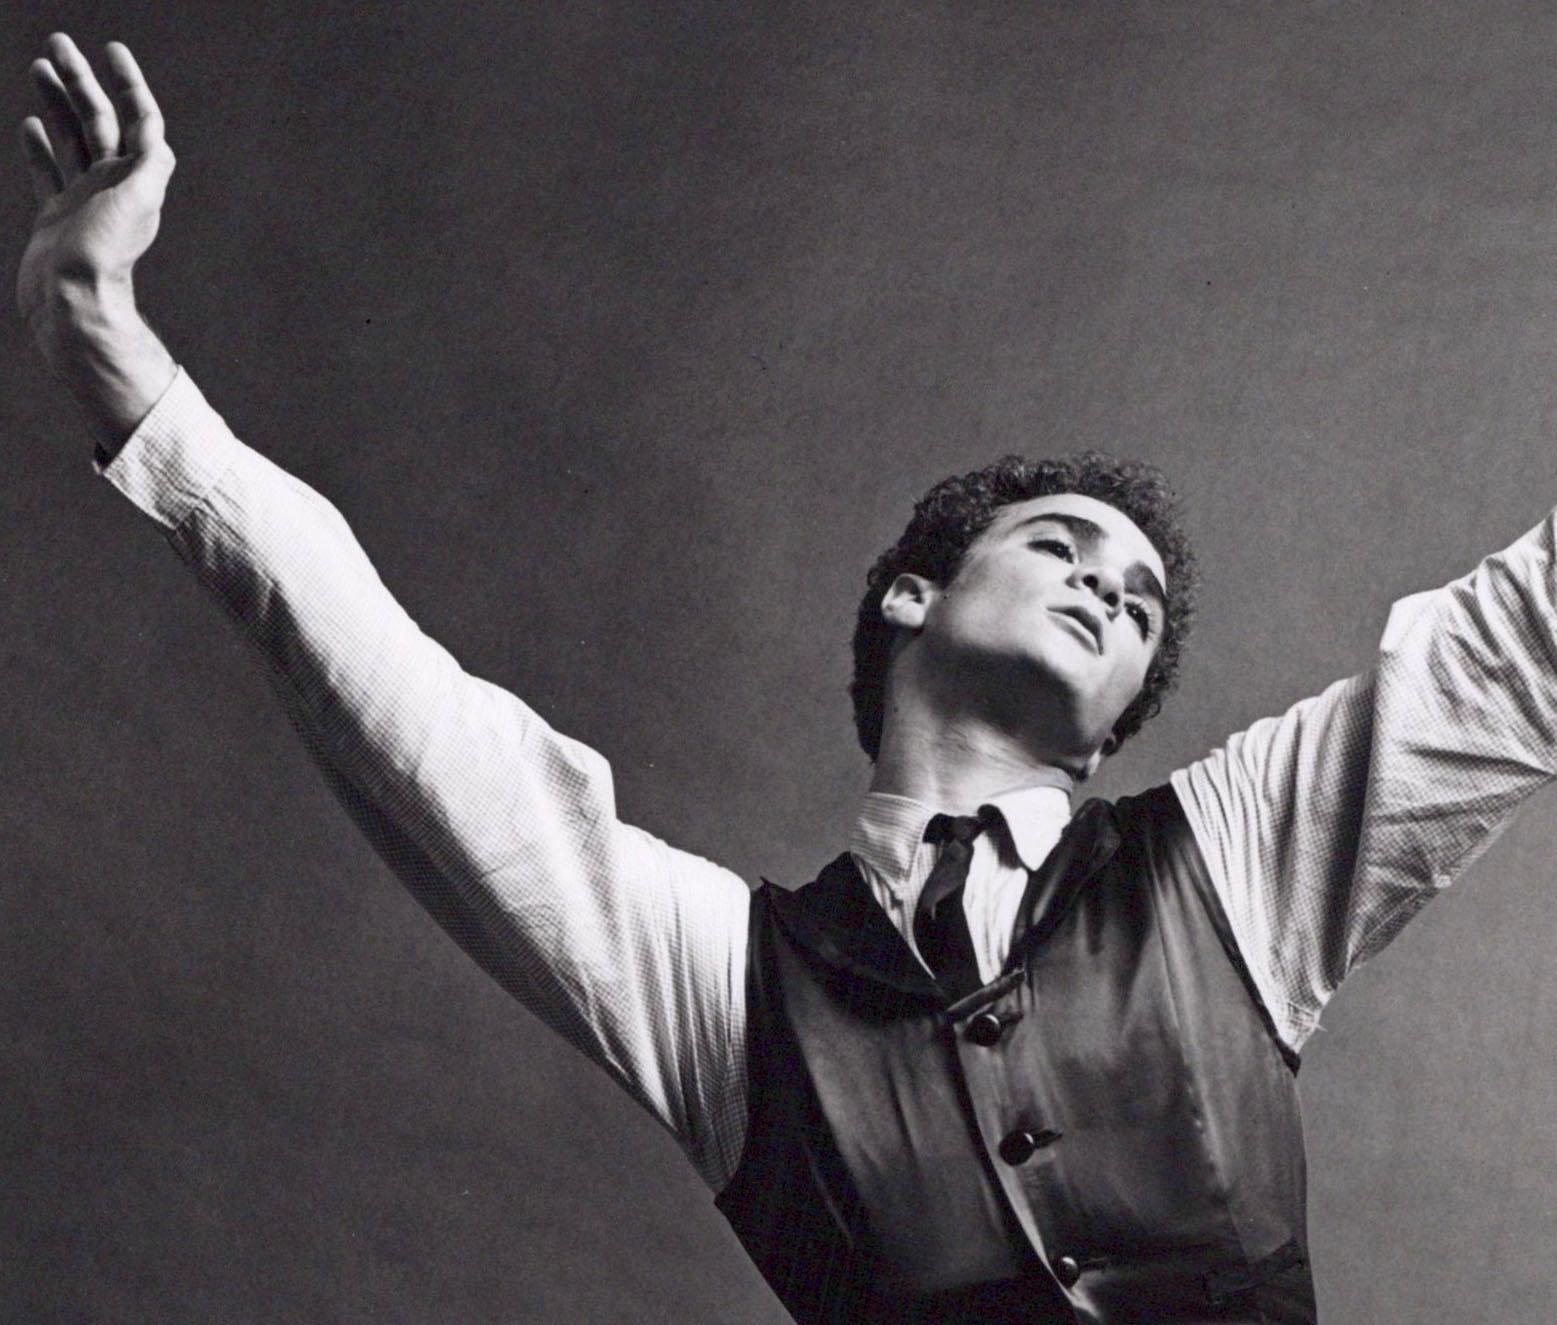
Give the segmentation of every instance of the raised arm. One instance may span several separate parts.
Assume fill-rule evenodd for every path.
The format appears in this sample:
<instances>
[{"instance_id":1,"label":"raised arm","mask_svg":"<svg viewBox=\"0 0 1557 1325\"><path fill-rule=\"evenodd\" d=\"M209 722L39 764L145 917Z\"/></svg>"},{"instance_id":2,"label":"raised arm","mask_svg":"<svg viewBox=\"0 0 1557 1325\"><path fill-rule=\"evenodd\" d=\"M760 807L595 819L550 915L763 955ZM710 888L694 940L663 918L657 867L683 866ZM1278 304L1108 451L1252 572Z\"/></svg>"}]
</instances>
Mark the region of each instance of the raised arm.
<instances>
[{"instance_id":1,"label":"raised arm","mask_svg":"<svg viewBox=\"0 0 1557 1325\"><path fill-rule=\"evenodd\" d=\"M1497 836L1526 797L1557 775L1557 522L1555 514L1458 581L1395 603L1373 668L1231 738L1226 746L1174 775L1173 781L1210 865L1239 943L1279 1028L1295 1048L1311 1032L1326 1001L1353 967L1375 954Z\"/></svg>"},{"instance_id":2,"label":"raised arm","mask_svg":"<svg viewBox=\"0 0 1557 1325\"><path fill-rule=\"evenodd\" d=\"M18 281L19 304L46 360L80 405L99 444L101 471L154 520L263 656L276 693L327 783L387 862L449 934L529 1009L603 1067L677 1136L710 1185L720 1186L735 1164L744 1132L744 968L748 890L734 875L617 820L609 768L596 753L558 734L513 695L470 675L420 630L386 590L338 512L324 498L238 441L144 325L135 307L131 272L153 237L172 164L156 107L127 49L109 47L112 102L69 39L56 36L34 70L48 121L28 120L23 133L41 209Z\"/></svg>"}]
</instances>

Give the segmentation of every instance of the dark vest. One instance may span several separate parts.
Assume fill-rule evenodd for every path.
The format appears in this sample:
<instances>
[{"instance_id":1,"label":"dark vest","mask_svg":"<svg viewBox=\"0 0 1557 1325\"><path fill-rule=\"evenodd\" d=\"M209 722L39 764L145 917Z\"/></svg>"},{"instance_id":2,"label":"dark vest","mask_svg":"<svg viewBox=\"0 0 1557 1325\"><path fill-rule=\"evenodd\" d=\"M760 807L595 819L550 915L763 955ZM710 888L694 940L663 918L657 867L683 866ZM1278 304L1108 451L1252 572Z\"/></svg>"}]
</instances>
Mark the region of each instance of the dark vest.
<instances>
[{"instance_id":1,"label":"dark vest","mask_svg":"<svg viewBox=\"0 0 1557 1325\"><path fill-rule=\"evenodd\" d=\"M999 979L951 1005L896 932L846 854L794 893L767 884L753 898L748 986L750 1016L749 1131L742 1162L716 1202L779 1297L799 1322L1007 1322L1168 1325L1315 1321L1307 1256L1303 1141L1295 1083L1296 1060L1283 1050L1244 966L1176 795L1166 786L1116 804L1088 801L1027 886L1010 956Z\"/></svg>"}]
</instances>

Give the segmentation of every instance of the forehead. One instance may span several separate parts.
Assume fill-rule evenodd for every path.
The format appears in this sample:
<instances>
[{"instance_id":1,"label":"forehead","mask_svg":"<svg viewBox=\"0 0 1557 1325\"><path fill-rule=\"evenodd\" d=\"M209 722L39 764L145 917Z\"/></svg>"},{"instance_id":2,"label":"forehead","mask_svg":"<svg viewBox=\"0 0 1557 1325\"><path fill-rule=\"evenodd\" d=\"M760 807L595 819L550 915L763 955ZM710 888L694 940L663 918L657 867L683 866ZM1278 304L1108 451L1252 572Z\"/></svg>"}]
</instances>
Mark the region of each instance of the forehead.
<instances>
[{"instance_id":1,"label":"forehead","mask_svg":"<svg viewBox=\"0 0 1557 1325\"><path fill-rule=\"evenodd\" d=\"M1104 531L1099 550L1123 565L1138 561L1150 567L1161 583L1166 583L1165 569L1158 550L1136 524L1120 510L1102 501L1076 493L1058 493L1002 506L986 532L986 536L999 536L1048 514L1071 515L1091 522Z\"/></svg>"}]
</instances>

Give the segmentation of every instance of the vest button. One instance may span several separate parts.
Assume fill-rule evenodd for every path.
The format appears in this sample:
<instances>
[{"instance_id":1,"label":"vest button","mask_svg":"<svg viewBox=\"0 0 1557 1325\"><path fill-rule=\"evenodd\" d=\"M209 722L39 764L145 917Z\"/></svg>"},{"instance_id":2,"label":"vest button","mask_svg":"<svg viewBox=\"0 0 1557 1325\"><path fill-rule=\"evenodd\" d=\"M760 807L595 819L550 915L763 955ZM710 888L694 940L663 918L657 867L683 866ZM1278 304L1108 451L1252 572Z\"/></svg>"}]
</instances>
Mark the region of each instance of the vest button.
<instances>
[{"instance_id":1,"label":"vest button","mask_svg":"<svg viewBox=\"0 0 1557 1325\"><path fill-rule=\"evenodd\" d=\"M1002 1037L1004 1028L1000 1018L991 1012L982 1012L970 1020L967 1035L975 1044L985 1047L991 1047L998 1043Z\"/></svg>"},{"instance_id":2,"label":"vest button","mask_svg":"<svg viewBox=\"0 0 1557 1325\"><path fill-rule=\"evenodd\" d=\"M1010 1133L1000 1141L998 1152L1002 1160L1012 1166L1020 1165L1030 1158L1037 1148L1037 1140L1031 1132L1024 1130L1018 1130Z\"/></svg>"},{"instance_id":3,"label":"vest button","mask_svg":"<svg viewBox=\"0 0 1557 1325\"><path fill-rule=\"evenodd\" d=\"M1081 1271L1078 1262L1071 1256L1065 1255L1057 1258L1053 1265L1053 1271L1057 1279L1063 1287L1069 1288L1075 1285L1079 1279Z\"/></svg>"}]
</instances>

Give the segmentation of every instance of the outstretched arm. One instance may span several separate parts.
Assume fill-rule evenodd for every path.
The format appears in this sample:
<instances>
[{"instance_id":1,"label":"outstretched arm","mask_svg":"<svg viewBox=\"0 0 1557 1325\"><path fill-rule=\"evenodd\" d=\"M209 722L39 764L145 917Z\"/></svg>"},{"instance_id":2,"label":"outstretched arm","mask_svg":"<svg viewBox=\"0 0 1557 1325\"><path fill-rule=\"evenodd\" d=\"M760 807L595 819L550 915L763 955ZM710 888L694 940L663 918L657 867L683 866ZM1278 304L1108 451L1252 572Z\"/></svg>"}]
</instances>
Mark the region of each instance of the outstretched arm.
<instances>
[{"instance_id":1,"label":"outstretched arm","mask_svg":"<svg viewBox=\"0 0 1557 1325\"><path fill-rule=\"evenodd\" d=\"M1523 800L1557 775L1557 518L1554 512L1519 540L1449 585L1395 603L1373 668L1231 738L1226 746L1174 775L1173 782L1194 827L1243 952L1279 1028L1295 1048L1312 1032L1324 1004L1352 968L1380 951L1424 905L1452 882L1506 826Z\"/></svg>"},{"instance_id":2,"label":"outstretched arm","mask_svg":"<svg viewBox=\"0 0 1557 1325\"><path fill-rule=\"evenodd\" d=\"M41 210L17 285L22 310L50 367L78 400L98 441L103 473L164 528L172 545L262 654L279 699L333 792L390 865L448 933L535 1014L601 1065L676 1135L711 1186L719 1187L734 1168L744 1133L744 962L748 892L737 877L617 820L609 767L595 752L557 733L514 696L467 673L398 607L332 504L237 440L146 328L135 308L132 271L153 237L172 164L154 102L127 50L110 47L111 102L69 39L55 37L34 72L48 115L23 129Z\"/></svg>"}]
</instances>

